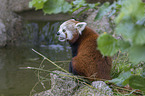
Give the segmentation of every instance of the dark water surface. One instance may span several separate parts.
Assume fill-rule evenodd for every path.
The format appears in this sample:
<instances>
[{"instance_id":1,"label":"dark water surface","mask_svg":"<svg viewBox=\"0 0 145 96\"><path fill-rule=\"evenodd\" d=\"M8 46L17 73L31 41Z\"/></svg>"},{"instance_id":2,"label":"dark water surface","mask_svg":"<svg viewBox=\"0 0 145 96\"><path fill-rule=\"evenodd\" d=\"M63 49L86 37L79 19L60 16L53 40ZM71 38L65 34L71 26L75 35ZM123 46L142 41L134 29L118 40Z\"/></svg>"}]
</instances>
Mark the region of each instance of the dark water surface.
<instances>
[{"instance_id":1,"label":"dark water surface","mask_svg":"<svg viewBox=\"0 0 145 96\"><path fill-rule=\"evenodd\" d=\"M66 69L68 69L68 66L69 62L66 62L71 59L70 48L68 44L66 43L59 42L55 34L56 33L61 22L34 22L30 21L32 22L26 22L25 27L24 34L25 38L21 41L19 41L23 44L16 47L17 46L12 46L0 49L0 96L29 96L30 92L34 86L38 81L37 74L37 72L33 70L23 69L21 68L24 67L39 67L43 59L42 57L32 51L32 47L33 48L41 53L53 61L56 61L57 64ZM57 68L53 65L50 63L46 61L41 65L47 70L56 70ZM35 88L34 92L35 91L39 92L44 90L44 89L41 84L38 84ZM49 83L45 84L46 89L50 88L50 87ZM63 62L58 63L58 61L65 61L65 63ZM45 73L45 75L47 74L49 73Z\"/></svg>"}]
</instances>

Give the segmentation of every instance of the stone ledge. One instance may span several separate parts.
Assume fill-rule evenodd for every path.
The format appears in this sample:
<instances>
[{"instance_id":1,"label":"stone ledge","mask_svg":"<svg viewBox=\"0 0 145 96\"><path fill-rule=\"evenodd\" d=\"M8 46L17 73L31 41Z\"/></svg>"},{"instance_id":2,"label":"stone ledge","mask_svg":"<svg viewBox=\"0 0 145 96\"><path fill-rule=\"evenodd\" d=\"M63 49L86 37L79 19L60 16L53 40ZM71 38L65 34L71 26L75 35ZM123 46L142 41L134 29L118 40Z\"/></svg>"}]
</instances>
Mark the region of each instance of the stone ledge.
<instances>
[{"instance_id":1,"label":"stone ledge","mask_svg":"<svg viewBox=\"0 0 145 96\"><path fill-rule=\"evenodd\" d=\"M108 86L102 81L96 81L92 82L92 86L93 88L90 87L80 82L79 83L77 82L72 78L71 78L73 75L69 73L65 73L60 71L53 71L53 73L50 73L51 81L51 89L50 89L46 91L42 91L44 92L34 94L33 96L113 96L113 94L112 89Z\"/></svg>"},{"instance_id":2,"label":"stone ledge","mask_svg":"<svg viewBox=\"0 0 145 96\"><path fill-rule=\"evenodd\" d=\"M38 11L32 10L28 10L30 11L25 11L17 14L21 16L26 20L34 21L32 20L41 21L62 21L67 20L71 18L71 15L67 14L62 14L64 13L60 14L62 13L58 14L46 15L44 15L43 11L39 10Z\"/></svg>"},{"instance_id":3,"label":"stone ledge","mask_svg":"<svg viewBox=\"0 0 145 96\"><path fill-rule=\"evenodd\" d=\"M9 0L9 2L8 6L11 11L16 12L21 12L32 9L30 8L29 7L29 1L32 1L30 0Z\"/></svg>"}]
</instances>

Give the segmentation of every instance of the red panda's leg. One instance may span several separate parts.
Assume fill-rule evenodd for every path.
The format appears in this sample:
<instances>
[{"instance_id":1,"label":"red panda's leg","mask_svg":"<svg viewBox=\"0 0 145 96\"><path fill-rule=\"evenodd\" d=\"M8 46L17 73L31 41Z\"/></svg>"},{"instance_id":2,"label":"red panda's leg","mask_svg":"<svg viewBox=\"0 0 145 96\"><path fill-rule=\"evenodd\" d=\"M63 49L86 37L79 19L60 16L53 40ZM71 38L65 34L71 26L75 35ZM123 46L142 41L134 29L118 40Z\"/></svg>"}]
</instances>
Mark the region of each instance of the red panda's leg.
<instances>
[{"instance_id":1,"label":"red panda's leg","mask_svg":"<svg viewBox=\"0 0 145 96\"><path fill-rule=\"evenodd\" d=\"M69 67L69 72L75 74L73 75L78 75L77 71L73 68L72 63L73 62L70 62Z\"/></svg>"},{"instance_id":2,"label":"red panda's leg","mask_svg":"<svg viewBox=\"0 0 145 96\"><path fill-rule=\"evenodd\" d=\"M70 62L69 67L69 72L72 73L72 62Z\"/></svg>"}]
</instances>

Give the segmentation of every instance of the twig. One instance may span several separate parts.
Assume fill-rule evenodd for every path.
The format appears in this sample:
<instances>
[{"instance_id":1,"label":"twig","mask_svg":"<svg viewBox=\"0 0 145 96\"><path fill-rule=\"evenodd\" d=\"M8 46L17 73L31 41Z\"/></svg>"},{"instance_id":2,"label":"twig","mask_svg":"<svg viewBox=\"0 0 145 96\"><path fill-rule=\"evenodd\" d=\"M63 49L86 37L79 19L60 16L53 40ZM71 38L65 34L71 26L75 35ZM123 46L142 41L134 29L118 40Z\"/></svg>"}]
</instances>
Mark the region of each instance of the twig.
<instances>
[{"instance_id":1,"label":"twig","mask_svg":"<svg viewBox=\"0 0 145 96\"><path fill-rule=\"evenodd\" d=\"M117 91L117 93L121 94L122 93L118 91L120 90L128 92L131 92L128 94L123 94L125 95L129 95L134 93L138 94L142 94L139 92L138 93L136 89L134 90L132 90L124 88L114 85L110 86L113 87L111 88ZM115 93L115 92L114 91L114 93Z\"/></svg>"},{"instance_id":2,"label":"twig","mask_svg":"<svg viewBox=\"0 0 145 96\"><path fill-rule=\"evenodd\" d=\"M39 75L40 77L40 71L38 69L38 80L40 81ZM40 69L45 59L43 59L39 67Z\"/></svg>"},{"instance_id":3,"label":"twig","mask_svg":"<svg viewBox=\"0 0 145 96\"><path fill-rule=\"evenodd\" d=\"M49 59L37 51L33 49L31 50L33 51L44 58L45 59L54 65L58 68L67 73L69 73L69 72L59 66Z\"/></svg>"},{"instance_id":4,"label":"twig","mask_svg":"<svg viewBox=\"0 0 145 96\"><path fill-rule=\"evenodd\" d=\"M56 63L60 63L69 62L71 61L53 61Z\"/></svg>"}]
</instances>

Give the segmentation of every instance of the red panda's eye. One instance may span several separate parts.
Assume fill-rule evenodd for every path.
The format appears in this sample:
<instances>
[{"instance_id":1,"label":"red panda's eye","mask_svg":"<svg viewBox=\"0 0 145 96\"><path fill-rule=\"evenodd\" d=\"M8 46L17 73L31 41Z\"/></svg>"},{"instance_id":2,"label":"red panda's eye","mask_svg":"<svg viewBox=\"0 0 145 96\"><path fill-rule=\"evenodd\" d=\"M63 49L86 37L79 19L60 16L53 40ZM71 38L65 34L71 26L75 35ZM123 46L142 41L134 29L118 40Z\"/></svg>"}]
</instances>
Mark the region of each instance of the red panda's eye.
<instances>
[{"instance_id":1,"label":"red panda's eye","mask_svg":"<svg viewBox=\"0 0 145 96\"><path fill-rule=\"evenodd\" d=\"M61 31L66 32L66 30L64 29Z\"/></svg>"}]
</instances>

